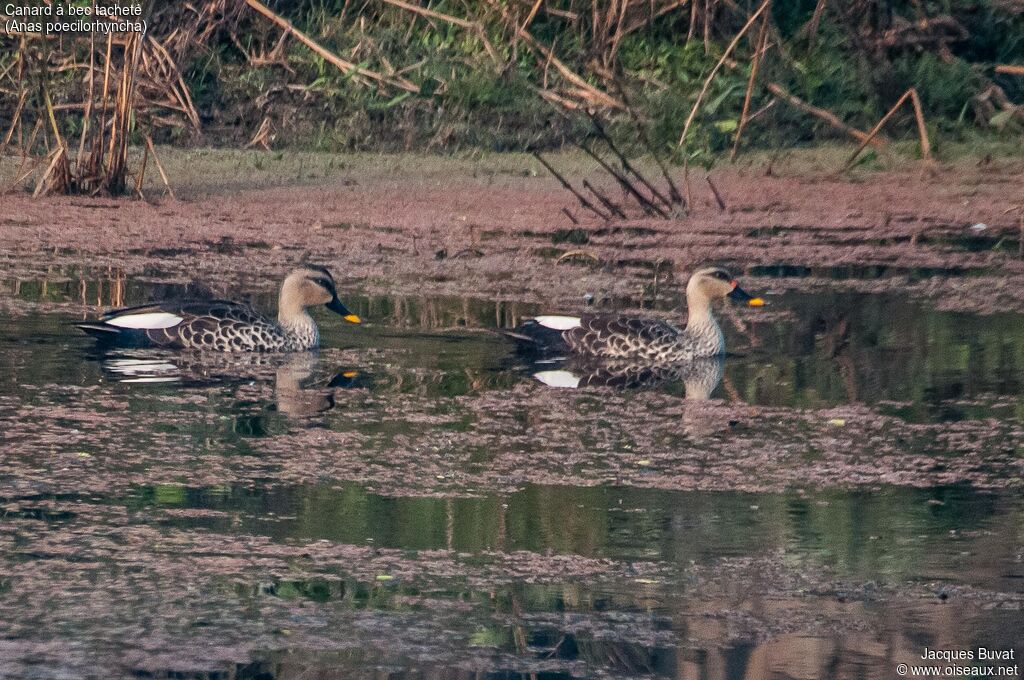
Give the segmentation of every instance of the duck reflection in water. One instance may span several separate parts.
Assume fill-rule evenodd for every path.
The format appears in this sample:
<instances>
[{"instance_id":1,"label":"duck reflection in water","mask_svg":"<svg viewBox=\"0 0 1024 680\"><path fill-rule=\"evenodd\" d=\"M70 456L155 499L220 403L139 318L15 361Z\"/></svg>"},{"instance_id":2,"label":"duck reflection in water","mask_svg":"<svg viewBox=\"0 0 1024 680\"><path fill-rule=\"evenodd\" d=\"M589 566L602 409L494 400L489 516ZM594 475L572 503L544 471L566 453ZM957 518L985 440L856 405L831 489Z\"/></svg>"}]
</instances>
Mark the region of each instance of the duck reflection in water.
<instances>
[{"instance_id":1,"label":"duck reflection in water","mask_svg":"<svg viewBox=\"0 0 1024 680\"><path fill-rule=\"evenodd\" d=\"M277 368L275 375L275 392L277 411L293 418L312 417L333 409L336 404L335 398L336 390L359 387L363 383L360 371L348 369L337 372L327 382L311 380L315 373L319 359L313 352L291 357L286 363Z\"/></svg>"},{"instance_id":2,"label":"duck reflection in water","mask_svg":"<svg viewBox=\"0 0 1024 680\"><path fill-rule=\"evenodd\" d=\"M682 383L685 388L685 398L690 401L708 400L721 381L724 369L724 357L718 356L684 362L668 364L648 364L625 361L592 361L573 359L567 361L558 368L538 371L532 376L547 386L565 388L606 387L621 389L653 388L673 383Z\"/></svg>"},{"instance_id":3,"label":"duck reflection in water","mask_svg":"<svg viewBox=\"0 0 1024 680\"><path fill-rule=\"evenodd\" d=\"M732 407L723 407L708 401L722 380L724 372L724 357L717 356L680 363L653 365L624 362L591 362L572 360L555 369L543 370L533 373L533 377L548 386L562 388L607 387L617 389L648 389L681 383L685 390L685 403L680 414L684 433L695 439L701 439L730 429L736 424Z\"/></svg>"},{"instance_id":4,"label":"duck reflection in water","mask_svg":"<svg viewBox=\"0 0 1024 680\"><path fill-rule=\"evenodd\" d=\"M335 395L338 390L363 387L367 378L358 370L344 369L329 373L322 371L322 360L316 352L305 352L282 355L255 353L224 355L186 355L168 352L140 350L127 350L99 356L102 370L109 379L125 383L174 383L190 387L200 387L274 379L275 408L278 412L293 418L312 417L333 409L336 404Z\"/></svg>"}]
</instances>

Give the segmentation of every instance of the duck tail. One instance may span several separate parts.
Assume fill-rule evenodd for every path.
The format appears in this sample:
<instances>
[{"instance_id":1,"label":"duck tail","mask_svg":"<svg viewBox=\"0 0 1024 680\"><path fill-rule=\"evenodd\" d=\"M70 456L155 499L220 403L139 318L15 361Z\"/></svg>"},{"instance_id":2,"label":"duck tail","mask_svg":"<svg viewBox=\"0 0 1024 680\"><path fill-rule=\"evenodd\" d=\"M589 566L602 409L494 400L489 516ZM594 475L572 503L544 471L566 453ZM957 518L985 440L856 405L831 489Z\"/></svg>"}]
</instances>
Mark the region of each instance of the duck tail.
<instances>
[{"instance_id":1,"label":"duck tail","mask_svg":"<svg viewBox=\"0 0 1024 680\"><path fill-rule=\"evenodd\" d=\"M74 323L73 325L92 337L100 339L113 339L121 334L122 329L112 326L102 322L83 322L79 323Z\"/></svg>"},{"instance_id":2,"label":"duck tail","mask_svg":"<svg viewBox=\"0 0 1024 680\"><path fill-rule=\"evenodd\" d=\"M519 352L526 354L538 355L564 354L569 349L562 335L563 331L545 326L534 320L529 320L510 330L501 328L498 333L514 341Z\"/></svg>"},{"instance_id":3,"label":"duck tail","mask_svg":"<svg viewBox=\"0 0 1024 680\"><path fill-rule=\"evenodd\" d=\"M102 321L73 322L75 327L97 340L98 345L102 347L108 347L112 346L137 348L149 346L145 332L141 330L121 328Z\"/></svg>"}]
</instances>

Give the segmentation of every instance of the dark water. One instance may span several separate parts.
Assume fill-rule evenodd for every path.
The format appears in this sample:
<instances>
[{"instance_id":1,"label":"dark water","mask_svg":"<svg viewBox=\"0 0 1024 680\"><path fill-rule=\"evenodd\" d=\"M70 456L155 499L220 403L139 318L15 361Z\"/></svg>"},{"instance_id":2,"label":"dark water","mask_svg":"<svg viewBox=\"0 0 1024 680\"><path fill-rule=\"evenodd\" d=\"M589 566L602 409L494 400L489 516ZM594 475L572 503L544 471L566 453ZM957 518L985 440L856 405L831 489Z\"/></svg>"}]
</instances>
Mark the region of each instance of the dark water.
<instances>
[{"instance_id":1,"label":"dark water","mask_svg":"<svg viewBox=\"0 0 1024 680\"><path fill-rule=\"evenodd\" d=\"M0 327L0 408L4 469L0 474L0 619L0 677L428 678L673 677L677 678L892 677L895 664L932 649L986 647L1020 652L1024 579L1024 505L1018 485L929 482L927 469L913 485L829 483L768 492L734 488L671 490L654 486L519 483L500 490L470 481L438 489L436 478L396 483L356 468L339 477L310 471L280 479L260 471L270 453L323 432L359 435L397 473L414 457L436 457L439 479L447 452L415 447L424 429L470 430L473 404L516 390L541 388L503 340L481 329L508 326L538 310L529 305L469 299L344 296L351 309L372 323L359 329L319 315L325 348L318 356L202 362L168 353L100 354L66 322L88 305L130 304L173 291L173 286L70 275L0 285L0 301L18 311ZM802 412L856 405L920 428L979 422L1019 423L1024 413L1024 325L1020 316L937 312L901 296L830 292L774 295L762 320L722 321L731 355L710 398ZM470 464L487 468L501 438L481 443ZM688 395L682 383L651 387L677 401ZM779 429L773 443L784 445L799 433ZM628 431L633 423L608 421L603 428ZM50 413L41 431L29 413ZM662 298L655 307L671 310L679 301Z\"/></svg>"}]
</instances>

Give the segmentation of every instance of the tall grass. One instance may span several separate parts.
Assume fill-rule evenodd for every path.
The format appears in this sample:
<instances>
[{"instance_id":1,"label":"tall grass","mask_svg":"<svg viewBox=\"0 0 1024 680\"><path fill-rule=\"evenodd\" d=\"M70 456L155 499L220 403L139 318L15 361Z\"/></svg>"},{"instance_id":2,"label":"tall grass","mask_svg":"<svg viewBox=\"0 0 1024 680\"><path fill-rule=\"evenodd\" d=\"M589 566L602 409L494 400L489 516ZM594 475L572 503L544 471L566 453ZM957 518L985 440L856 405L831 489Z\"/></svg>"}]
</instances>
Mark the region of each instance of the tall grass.
<instances>
[{"instance_id":1,"label":"tall grass","mask_svg":"<svg viewBox=\"0 0 1024 680\"><path fill-rule=\"evenodd\" d=\"M595 112L627 153L652 149L677 161L710 163L734 146L805 143L871 127L909 87L917 88L932 135L955 137L976 128L991 134L1021 135L1024 77L995 72L996 63L1024 63L1024 7L1001 0L948 0L940 4L906 0L798 0L772 3L764 29L765 46L755 78L749 72L762 30L752 27L725 60L722 53L759 4L751 0L409 0L208 0L198 3L153 3L146 38L66 36L58 40L0 35L0 153L19 152L23 159L14 180L32 179L36 192L125 193L141 185L142 168L131 167L129 148L153 140L174 143L289 145L326 149L545 150L587 140L595 131L586 112ZM885 129L891 135L915 134L914 116L899 112ZM692 111L692 125L682 146L678 139Z\"/></svg>"}]
</instances>

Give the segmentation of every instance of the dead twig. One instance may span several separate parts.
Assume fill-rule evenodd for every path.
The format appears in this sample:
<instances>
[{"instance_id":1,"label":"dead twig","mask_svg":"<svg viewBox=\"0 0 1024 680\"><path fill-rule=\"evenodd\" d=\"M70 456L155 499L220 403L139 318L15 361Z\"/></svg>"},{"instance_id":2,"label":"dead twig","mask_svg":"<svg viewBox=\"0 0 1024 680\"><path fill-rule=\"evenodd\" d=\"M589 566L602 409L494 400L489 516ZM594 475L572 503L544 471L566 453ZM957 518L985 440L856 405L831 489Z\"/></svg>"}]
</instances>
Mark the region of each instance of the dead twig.
<instances>
[{"instance_id":1,"label":"dead twig","mask_svg":"<svg viewBox=\"0 0 1024 680\"><path fill-rule=\"evenodd\" d=\"M172 199L177 200L163 167L155 150L151 137L147 135L145 138L147 148L151 154L155 163L159 173L168 193Z\"/></svg>"},{"instance_id":2,"label":"dead twig","mask_svg":"<svg viewBox=\"0 0 1024 680\"><path fill-rule=\"evenodd\" d=\"M651 192L651 194L664 204L670 210L674 207L672 202L660 193L653 184L632 165L626 157L619 149L605 129L603 125L595 113L591 112L590 117L595 128L613 154L617 157L623 169L632 175Z\"/></svg>"},{"instance_id":3,"label":"dead twig","mask_svg":"<svg viewBox=\"0 0 1024 680\"><path fill-rule=\"evenodd\" d=\"M613 81L623 102L633 122L639 136L651 157L655 160L667 185L672 206L681 205L686 207L687 205L660 155L655 149L644 125L629 99L620 79L616 78Z\"/></svg>"},{"instance_id":4,"label":"dead twig","mask_svg":"<svg viewBox=\"0 0 1024 680\"><path fill-rule=\"evenodd\" d=\"M246 146L247 149L257 145L261 146L266 150L270 151L270 142L274 139L273 130L273 126L269 117L264 117L260 126L250 141Z\"/></svg>"},{"instance_id":5,"label":"dead twig","mask_svg":"<svg viewBox=\"0 0 1024 680\"><path fill-rule=\"evenodd\" d=\"M730 43L723 54L707 77L688 116L677 146L682 146L685 142L687 134L696 116L705 95L711 83L742 37L758 18L770 5L771 0L764 0L757 10L749 17L747 21Z\"/></svg>"},{"instance_id":6,"label":"dead twig","mask_svg":"<svg viewBox=\"0 0 1024 680\"><path fill-rule=\"evenodd\" d=\"M718 189L708 174L705 179L714 196L719 208L720 212L724 212L726 209L726 205Z\"/></svg>"},{"instance_id":7,"label":"dead twig","mask_svg":"<svg viewBox=\"0 0 1024 680\"><path fill-rule=\"evenodd\" d=\"M751 61L751 70L740 118L738 122L732 150L729 159L734 160L737 153L740 140L744 129L748 121L748 115L754 87L759 67L760 58L765 49L765 45L767 37L767 31L770 15L766 13L763 19L760 31L756 42L755 51Z\"/></svg>"},{"instance_id":8,"label":"dead twig","mask_svg":"<svg viewBox=\"0 0 1024 680\"><path fill-rule=\"evenodd\" d=\"M142 185L144 181L145 173L148 162L149 152L149 148L148 145L143 147L143 157L140 165L140 169L136 179L135 192L141 200L145 200L145 197L142 191Z\"/></svg>"},{"instance_id":9,"label":"dead twig","mask_svg":"<svg viewBox=\"0 0 1024 680\"><path fill-rule=\"evenodd\" d=\"M537 152L533 152L533 156L556 178L564 188L570 192L575 196L582 207L588 210L606 221L610 221L610 216L606 214L596 207L578 191L559 173Z\"/></svg>"},{"instance_id":10,"label":"dead twig","mask_svg":"<svg viewBox=\"0 0 1024 680\"><path fill-rule=\"evenodd\" d=\"M626 192L634 196L644 212L648 215L656 214L663 218L668 218L668 214L636 188L624 175L615 169L602 158L587 146L578 143L577 146L599 163L599 165L615 179Z\"/></svg>"},{"instance_id":11,"label":"dead twig","mask_svg":"<svg viewBox=\"0 0 1024 680\"><path fill-rule=\"evenodd\" d=\"M544 46L538 41L524 28L520 27L510 15L507 9L497 0L487 0L488 3L500 13L508 25L514 28L516 35L549 64L569 83L576 88L572 91L576 96L586 100L596 105L618 109L622 109L624 105L616 99L586 81L555 56L553 50ZM251 2L256 0L246 0Z\"/></svg>"},{"instance_id":12,"label":"dead twig","mask_svg":"<svg viewBox=\"0 0 1024 680\"><path fill-rule=\"evenodd\" d=\"M480 23L443 13L399 0L381 0L386 3L424 17L435 19L457 26L475 33L492 59L496 62L500 61L498 54L488 39Z\"/></svg>"},{"instance_id":13,"label":"dead twig","mask_svg":"<svg viewBox=\"0 0 1024 680\"><path fill-rule=\"evenodd\" d=\"M879 132L886 123L908 99L912 101L919 131L922 156L925 160L931 160L930 145L927 135L920 103L915 88L910 88L905 92L882 118L878 122L842 167L841 172L846 171L854 162L863 150Z\"/></svg>"},{"instance_id":14,"label":"dead twig","mask_svg":"<svg viewBox=\"0 0 1024 680\"><path fill-rule=\"evenodd\" d=\"M882 140L876 139L868 139L868 133L846 124L830 111L813 105L792 94L782 86L774 82L767 82L763 84L766 89L781 100L824 121L833 127L860 141L868 140L869 143L875 146L883 146ZM737 68L738 64L732 61L731 68Z\"/></svg>"},{"instance_id":15,"label":"dead twig","mask_svg":"<svg viewBox=\"0 0 1024 680\"><path fill-rule=\"evenodd\" d=\"M605 196L592 185L588 180L584 179L582 183L585 189L586 189L597 198L600 203L611 213L620 218L627 219L625 214L619 207L619 206Z\"/></svg>"},{"instance_id":16,"label":"dead twig","mask_svg":"<svg viewBox=\"0 0 1024 680\"><path fill-rule=\"evenodd\" d=\"M28 93L27 90L23 90L14 111L9 129L2 142L0 142L0 159L4 156L8 145L13 136L14 132L17 127L23 110L25 105Z\"/></svg>"},{"instance_id":17,"label":"dead twig","mask_svg":"<svg viewBox=\"0 0 1024 680\"><path fill-rule=\"evenodd\" d=\"M910 88L911 98L918 130L922 159L926 161L931 161L931 148L923 113L923 109L916 88Z\"/></svg>"},{"instance_id":18,"label":"dead twig","mask_svg":"<svg viewBox=\"0 0 1024 680\"><path fill-rule=\"evenodd\" d=\"M568 259L577 258L588 259L594 262L600 262L600 258L590 252L581 250L575 250L571 251L568 251L559 256L556 260L556 264L560 264Z\"/></svg>"},{"instance_id":19,"label":"dead twig","mask_svg":"<svg viewBox=\"0 0 1024 680\"><path fill-rule=\"evenodd\" d=\"M346 75L356 75L371 79L385 85L413 93L419 93L420 88L410 81L403 78L390 78L379 73L359 66L342 58L325 48L294 26L291 22L272 11L268 7L257 0L245 0L247 5L293 36L314 52L333 65Z\"/></svg>"}]
</instances>

